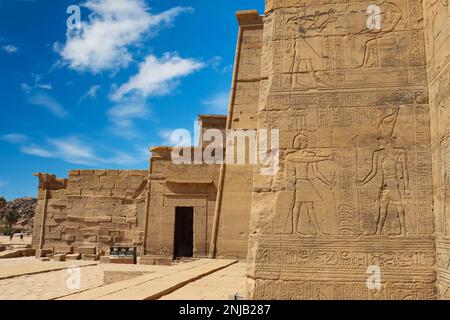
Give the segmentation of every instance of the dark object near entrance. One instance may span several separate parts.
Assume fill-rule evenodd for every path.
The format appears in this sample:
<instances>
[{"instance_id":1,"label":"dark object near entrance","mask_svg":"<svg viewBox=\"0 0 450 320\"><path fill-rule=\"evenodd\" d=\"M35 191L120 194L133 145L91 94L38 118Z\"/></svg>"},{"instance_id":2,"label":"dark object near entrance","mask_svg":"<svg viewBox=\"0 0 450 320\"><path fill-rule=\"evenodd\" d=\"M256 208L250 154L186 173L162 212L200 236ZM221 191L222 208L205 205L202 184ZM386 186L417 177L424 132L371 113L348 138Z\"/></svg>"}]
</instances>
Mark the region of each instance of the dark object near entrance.
<instances>
[{"instance_id":1,"label":"dark object near entrance","mask_svg":"<svg viewBox=\"0 0 450 320\"><path fill-rule=\"evenodd\" d=\"M136 251L136 247L122 247L116 246L118 247L111 247L110 250L110 261L111 263L124 264L136 264L137 256Z\"/></svg>"}]
</instances>

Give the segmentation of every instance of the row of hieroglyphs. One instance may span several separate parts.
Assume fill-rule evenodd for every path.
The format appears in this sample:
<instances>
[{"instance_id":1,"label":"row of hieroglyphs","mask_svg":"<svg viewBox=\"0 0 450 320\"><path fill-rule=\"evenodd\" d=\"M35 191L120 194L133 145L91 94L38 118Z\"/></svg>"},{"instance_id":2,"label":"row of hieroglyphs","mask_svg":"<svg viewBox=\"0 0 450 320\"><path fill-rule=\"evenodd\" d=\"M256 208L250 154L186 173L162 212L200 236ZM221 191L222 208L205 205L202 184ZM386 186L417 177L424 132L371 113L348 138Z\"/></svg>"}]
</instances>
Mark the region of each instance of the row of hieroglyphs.
<instances>
[{"instance_id":1,"label":"row of hieroglyphs","mask_svg":"<svg viewBox=\"0 0 450 320\"><path fill-rule=\"evenodd\" d=\"M375 249L369 253L361 249L352 251L347 249L334 250L316 249L294 250L282 249L278 250L274 249L267 249L263 250L259 250L257 254L257 264L294 265L301 267L338 267L346 270L353 269L359 269L373 265L377 265L385 270L400 268L406 269L427 268L434 265L435 259L433 251L411 249L407 250L403 249L392 250L391 252L384 252L387 250ZM448 262L441 259L443 268Z\"/></svg>"},{"instance_id":2,"label":"row of hieroglyphs","mask_svg":"<svg viewBox=\"0 0 450 320\"><path fill-rule=\"evenodd\" d=\"M390 299L399 300L421 300L434 299L435 295L435 289L433 284L426 284L410 282L398 282L388 283L384 285L382 290L369 290L365 284L356 282L355 283L349 282L338 283L315 281L285 281L263 280L255 280L254 299L270 299L274 297L281 299L306 300L326 300L330 299L339 300L353 299L360 300L377 300L375 299L386 300Z\"/></svg>"}]
</instances>

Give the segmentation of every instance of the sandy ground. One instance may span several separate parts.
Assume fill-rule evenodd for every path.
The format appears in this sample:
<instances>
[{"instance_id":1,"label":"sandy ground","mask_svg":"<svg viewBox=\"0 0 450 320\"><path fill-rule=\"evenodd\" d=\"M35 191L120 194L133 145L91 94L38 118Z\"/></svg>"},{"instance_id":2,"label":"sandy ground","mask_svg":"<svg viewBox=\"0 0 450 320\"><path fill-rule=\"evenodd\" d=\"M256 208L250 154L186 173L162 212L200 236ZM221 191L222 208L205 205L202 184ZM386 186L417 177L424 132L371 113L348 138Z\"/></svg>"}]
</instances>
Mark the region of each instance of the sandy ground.
<instances>
[{"instance_id":1,"label":"sandy ground","mask_svg":"<svg viewBox=\"0 0 450 320\"><path fill-rule=\"evenodd\" d=\"M25 234L23 241L20 240L20 238L19 234L15 234L12 241L9 240L9 236L0 236L0 244L14 244L18 245L27 244L31 244L32 237L30 236L26 236Z\"/></svg>"}]
</instances>

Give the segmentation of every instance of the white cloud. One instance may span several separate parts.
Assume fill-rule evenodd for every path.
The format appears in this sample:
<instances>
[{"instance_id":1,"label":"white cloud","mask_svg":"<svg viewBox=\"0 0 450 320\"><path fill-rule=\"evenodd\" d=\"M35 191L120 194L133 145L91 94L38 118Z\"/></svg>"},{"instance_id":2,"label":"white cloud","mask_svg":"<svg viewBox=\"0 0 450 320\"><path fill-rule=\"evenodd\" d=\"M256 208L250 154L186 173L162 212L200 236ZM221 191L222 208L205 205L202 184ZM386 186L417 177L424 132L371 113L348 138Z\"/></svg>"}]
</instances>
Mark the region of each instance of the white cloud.
<instances>
[{"instance_id":1,"label":"white cloud","mask_svg":"<svg viewBox=\"0 0 450 320\"><path fill-rule=\"evenodd\" d=\"M192 8L176 7L155 15L151 14L144 0L88 0L82 5L92 12L88 21L81 23L81 30L69 30L66 36L66 41L64 45L56 44L55 48L70 68L80 71L89 71L93 73L97 73L108 70L115 70L127 66L132 59L129 47L142 41L145 35L155 35L161 27L170 25L179 14L192 11Z\"/></svg>"},{"instance_id":2,"label":"white cloud","mask_svg":"<svg viewBox=\"0 0 450 320\"><path fill-rule=\"evenodd\" d=\"M48 139L46 146L30 145L25 145L20 148L21 152L38 157L51 158L60 158L66 162L74 164L92 165L102 160L95 155L92 147L83 142L78 138L74 136L70 136L70 137L54 139Z\"/></svg>"},{"instance_id":3,"label":"white cloud","mask_svg":"<svg viewBox=\"0 0 450 320\"><path fill-rule=\"evenodd\" d=\"M223 65L223 58L219 56L215 56L208 61L208 65L216 72L222 74L230 72L233 70L233 65L229 64L230 65Z\"/></svg>"},{"instance_id":4,"label":"white cloud","mask_svg":"<svg viewBox=\"0 0 450 320\"><path fill-rule=\"evenodd\" d=\"M117 152L115 156L114 157L110 159L110 162L120 166L124 165L128 165L137 163L142 159L137 158L137 156L122 152ZM149 158L148 156L147 161Z\"/></svg>"},{"instance_id":5,"label":"white cloud","mask_svg":"<svg viewBox=\"0 0 450 320\"><path fill-rule=\"evenodd\" d=\"M89 98L96 98L98 92L101 87L100 85L94 85L89 88L90 89L86 92L85 96L84 94L80 100L80 102Z\"/></svg>"},{"instance_id":6,"label":"white cloud","mask_svg":"<svg viewBox=\"0 0 450 320\"><path fill-rule=\"evenodd\" d=\"M0 48L7 53L11 53L10 54L14 53L18 51L18 47L17 47L13 45L5 45Z\"/></svg>"},{"instance_id":7,"label":"white cloud","mask_svg":"<svg viewBox=\"0 0 450 320\"><path fill-rule=\"evenodd\" d=\"M161 139L160 145L165 146L192 146L192 137L191 132L185 129L178 129L174 130L168 129L163 129L158 132L158 134Z\"/></svg>"},{"instance_id":8,"label":"white cloud","mask_svg":"<svg viewBox=\"0 0 450 320\"><path fill-rule=\"evenodd\" d=\"M68 115L68 113L60 103L53 98L47 94L43 92L38 92L40 93L33 94L29 97L28 102L31 104L43 107L47 109L51 112L56 116L60 118L66 118Z\"/></svg>"},{"instance_id":9,"label":"white cloud","mask_svg":"<svg viewBox=\"0 0 450 320\"><path fill-rule=\"evenodd\" d=\"M208 113L219 114L227 114L228 110L229 98L229 92L221 92L202 102L207 107L207 111Z\"/></svg>"},{"instance_id":10,"label":"white cloud","mask_svg":"<svg viewBox=\"0 0 450 320\"><path fill-rule=\"evenodd\" d=\"M134 152L128 153L116 150L89 140L77 135L72 135L64 137L46 139L44 143L37 144L29 141L31 139L21 134L11 134L2 137L6 141L19 145L19 150L25 154L43 158L51 158L58 159L71 164L83 165L95 167L110 166L126 166L135 165L149 159L149 155L144 159L141 146L134 146ZM21 137L25 137L28 139L13 139L14 136ZM97 153L102 149L102 154Z\"/></svg>"},{"instance_id":11,"label":"white cloud","mask_svg":"<svg viewBox=\"0 0 450 320\"><path fill-rule=\"evenodd\" d=\"M33 87L26 83L22 83L21 85L21 89L25 92L27 93L32 92L30 91L34 88Z\"/></svg>"},{"instance_id":12,"label":"white cloud","mask_svg":"<svg viewBox=\"0 0 450 320\"><path fill-rule=\"evenodd\" d=\"M50 83L40 83L38 79L34 84L31 85L27 83L21 83L21 88L25 93L29 93L34 89L52 90L53 88L52 84Z\"/></svg>"},{"instance_id":13,"label":"white cloud","mask_svg":"<svg viewBox=\"0 0 450 320\"><path fill-rule=\"evenodd\" d=\"M175 53L165 53L161 59L153 55L148 56L142 64L141 62L138 74L130 78L128 82L120 86L114 94L113 93L112 99L116 101L121 100L125 95L134 94L140 97L146 97L154 95L160 95L168 93L177 86L179 79L189 75L204 67L203 63L190 59L184 59L180 57Z\"/></svg>"},{"instance_id":14,"label":"white cloud","mask_svg":"<svg viewBox=\"0 0 450 320\"><path fill-rule=\"evenodd\" d=\"M54 153L39 146L33 145L24 145L20 147L20 151L23 153L35 156L47 158L51 158L56 156Z\"/></svg>"},{"instance_id":15,"label":"white cloud","mask_svg":"<svg viewBox=\"0 0 450 320\"><path fill-rule=\"evenodd\" d=\"M108 110L107 114L108 118L112 125L111 130L115 135L130 139L140 136L135 126L134 121L140 119L146 119L150 113L144 101L130 101L125 103L119 104L115 106Z\"/></svg>"},{"instance_id":16,"label":"white cloud","mask_svg":"<svg viewBox=\"0 0 450 320\"><path fill-rule=\"evenodd\" d=\"M22 143L28 140L28 138L26 135L15 133L10 133L12 134L7 134L2 136L1 139L7 142L16 144L21 143Z\"/></svg>"},{"instance_id":17,"label":"white cloud","mask_svg":"<svg viewBox=\"0 0 450 320\"><path fill-rule=\"evenodd\" d=\"M53 86L49 83L45 83L43 84L37 84L36 87L41 89L48 90L52 90L53 88Z\"/></svg>"},{"instance_id":18,"label":"white cloud","mask_svg":"<svg viewBox=\"0 0 450 320\"><path fill-rule=\"evenodd\" d=\"M53 149L57 157L64 159L67 162L77 164L84 164L89 165L101 161L101 159L95 155L95 153L92 147L78 138L71 136L71 137L55 139L49 139L49 144Z\"/></svg>"},{"instance_id":19,"label":"white cloud","mask_svg":"<svg viewBox=\"0 0 450 320\"><path fill-rule=\"evenodd\" d=\"M162 140L161 145L166 146L171 146L176 142L172 140L172 136L173 130L168 129L164 129L159 131L158 134Z\"/></svg>"},{"instance_id":20,"label":"white cloud","mask_svg":"<svg viewBox=\"0 0 450 320\"><path fill-rule=\"evenodd\" d=\"M43 146L34 144L28 145L23 145L19 148L22 153L39 157L60 159L68 163L79 165L95 166L94 167L109 165L118 165L118 166L135 164L139 162L140 158L124 152L111 151L108 155L103 157L98 155L95 150L100 149L99 145L90 143L83 139L77 136L69 136L67 137L47 139L46 143Z\"/></svg>"}]
</instances>

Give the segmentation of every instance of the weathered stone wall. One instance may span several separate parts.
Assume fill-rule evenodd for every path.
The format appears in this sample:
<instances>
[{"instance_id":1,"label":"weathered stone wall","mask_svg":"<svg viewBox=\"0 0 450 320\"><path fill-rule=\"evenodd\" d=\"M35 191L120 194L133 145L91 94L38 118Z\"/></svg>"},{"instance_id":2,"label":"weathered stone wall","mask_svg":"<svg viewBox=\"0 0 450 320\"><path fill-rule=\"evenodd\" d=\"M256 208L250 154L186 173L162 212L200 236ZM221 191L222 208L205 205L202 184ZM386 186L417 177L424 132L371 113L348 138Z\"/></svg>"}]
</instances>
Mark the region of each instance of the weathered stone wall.
<instances>
[{"instance_id":1,"label":"weathered stone wall","mask_svg":"<svg viewBox=\"0 0 450 320\"><path fill-rule=\"evenodd\" d=\"M45 212L48 211L50 201L52 204L56 203L56 199L60 199L62 196L65 197L65 190L67 186L67 179L58 179L55 175L38 173L40 174L34 174L39 178L38 193L38 200L35 212L32 240L33 248L39 248L40 244L44 244L43 239L41 241L41 234L47 232L51 232L50 226L45 226L45 220L42 219L45 218ZM61 214L61 207L59 207L57 212L54 217L58 221L66 221L66 214ZM43 227L43 223L44 221L44 230Z\"/></svg>"},{"instance_id":2,"label":"weathered stone wall","mask_svg":"<svg viewBox=\"0 0 450 320\"><path fill-rule=\"evenodd\" d=\"M215 141L211 141L212 138L208 136L207 132L212 130L221 132L222 137L226 137L226 127L227 115L199 115L199 122L201 127L200 130L200 141L199 145L204 148L208 146L212 143L218 143ZM225 141L222 138L221 144L223 148Z\"/></svg>"},{"instance_id":3,"label":"weathered stone wall","mask_svg":"<svg viewBox=\"0 0 450 320\"><path fill-rule=\"evenodd\" d=\"M145 221L145 198L148 172L144 170L71 170L67 180L58 179L53 175L39 174L39 199L35 217L36 224L33 231L33 245L38 248L43 231L43 248L52 248L63 245L76 247L90 245L102 250L108 250L111 244L136 245L142 251ZM43 214L45 227L41 232L42 218Z\"/></svg>"},{"instance_id":4,"label":"weathered stone wall","mask_svg":"<svg viewBox=\"0 0 450 320\"><path fill-rule=\"evenodd\" d=\"M217 190L217 183L219 172L219 165L195 164L174 164L171 157L172 148L166 147L152 148L150 183L150 196L147 227L146 250L145 254L173 259L174 251L175 213L177 207L193 207L194 213L193 229L194 233L194 246L193 251L194 257L207 257L211 235ZM192 156L197 149L201 152L201 148L192 148Z\"/></svg>"},{"instance_id":5,"label":"weathered stone wall","mask_svg":"<svg viewBox=\"0 0 450 320\"><path fill-rule=\"evenodd\" d=\"M281 137L281 169L276 177L269 178L258 175L259 167L255 167L250 228L248 284L248 297L260 299L435 299L435 253L430 131L422 0L394 0L379 3L382 29L367 30L368 1L291 1L271 0L266 2L258 129L279 128ZM367 269L372 266L381 270L382 282L381 290L369 290Z\"/></svg>"},{"instance_id":6,"label":"weathered stone wall","mask_svg":"<svg viewBox=\"0 0 450 320\"><path fill-rule=\"evenodd\" d=\"M424 0L426 35L427 60L429 87L433 166L433 182L435 190L434 201L434 207L436 226L437 264L437 281L440 299L450 299L450 293L448 289L450 285L450 181L450 109L450 39L449 35L450 25L450 11L447 0Z\"/></svg>"},{"instance_id":7,"label":"weathered stone wall","mask_svg":"<svg viewBox=\"0 0 450 320\"><path fill-rule=\"evenodd\" d=\"M233 97L231 109L231 129L235 130L240 129L257 129L258 104L261 63L262 33L262 19L256 11L242 11L237 14L240 27L240 34L237 47L237 67L234 74L235 80L232 93ZM253 165L248 163L248 149L246 155L246 165L238 164L227 164L225 170L225 178L223 188L223 195L220 213L220 220L216 251L216 257L221 258L233 258L246 259L249 227L249 216L251 205L251 197L253 177ZM228 145L227 152L231 152ZM237 156L237 147L234 152Z\"/></svg>"}]
</instances>

